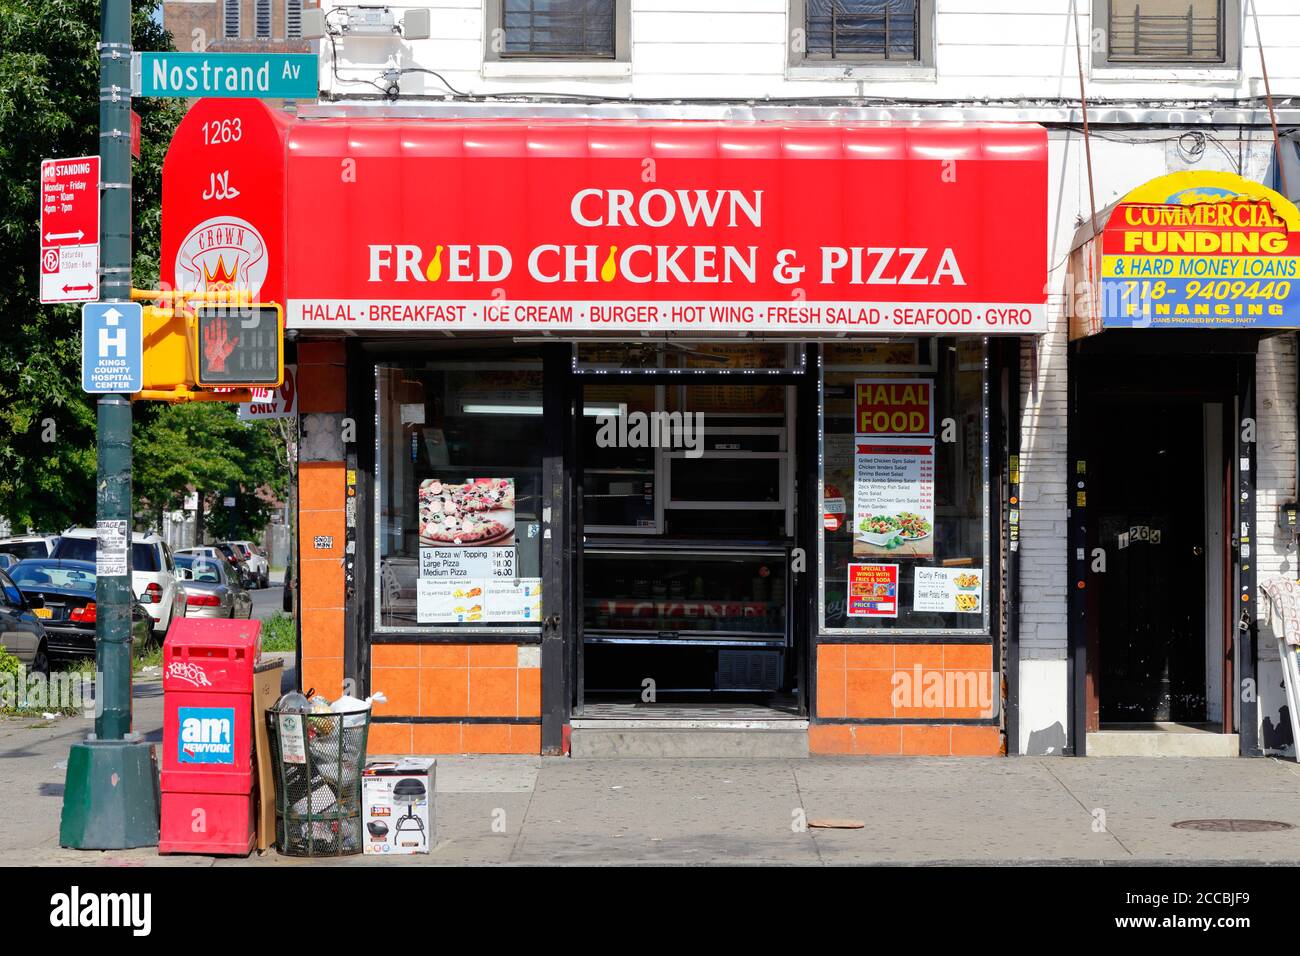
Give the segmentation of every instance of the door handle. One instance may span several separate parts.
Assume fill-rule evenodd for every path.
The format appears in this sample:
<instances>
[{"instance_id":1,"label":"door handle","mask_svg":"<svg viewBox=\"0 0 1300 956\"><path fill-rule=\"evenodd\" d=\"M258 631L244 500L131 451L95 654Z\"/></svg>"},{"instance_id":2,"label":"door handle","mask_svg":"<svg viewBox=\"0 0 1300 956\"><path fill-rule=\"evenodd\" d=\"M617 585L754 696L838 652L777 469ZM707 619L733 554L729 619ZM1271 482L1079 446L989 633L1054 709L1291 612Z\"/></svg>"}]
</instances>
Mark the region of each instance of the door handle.
<instances>
[{"instance_id":1,"label":"door handle","mask_svg":"<svg viewBox=\"0 0 1300 956\"><path fill-rule=\"evenodd\" d=\"M1192 549L1194 556L1201 557L1204 553L1204 548L1200 545L1195 545Z\"/></svg>"}]
</instances>

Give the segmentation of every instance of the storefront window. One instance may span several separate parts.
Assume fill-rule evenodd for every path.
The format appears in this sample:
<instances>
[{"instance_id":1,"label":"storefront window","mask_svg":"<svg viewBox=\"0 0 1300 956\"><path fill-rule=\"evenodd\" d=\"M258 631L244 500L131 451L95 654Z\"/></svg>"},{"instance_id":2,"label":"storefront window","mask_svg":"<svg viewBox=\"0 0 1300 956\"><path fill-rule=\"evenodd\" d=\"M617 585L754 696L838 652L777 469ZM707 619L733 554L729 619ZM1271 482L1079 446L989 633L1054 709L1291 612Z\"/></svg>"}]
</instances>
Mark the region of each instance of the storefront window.
<instances>
[{"instance_id":1,"label":"storefront window","mask_svg":"<svg viewBox=\"0 0 1300 956\"><path fill-rule=\"evenodd\" d=\"M823 356L822 385L822 626L829 632L888 630L901 632L988 631L987 426L985 411L985 341L975 337L910 339L886 343L826 346Z\"/></svg>"},{"instance_id":2,"label":"storefront window","mask_svg":"<svg viewBox=\"0 0 1300 956\"><path fill-rule=\"evenodd\" d=\"M376 627L380 630L422 631L537 628L541 615L541 479L543 403L541 358L535 353L462 353L453 360L377 367L376 500Z\"/></svg>"}]
</instances>

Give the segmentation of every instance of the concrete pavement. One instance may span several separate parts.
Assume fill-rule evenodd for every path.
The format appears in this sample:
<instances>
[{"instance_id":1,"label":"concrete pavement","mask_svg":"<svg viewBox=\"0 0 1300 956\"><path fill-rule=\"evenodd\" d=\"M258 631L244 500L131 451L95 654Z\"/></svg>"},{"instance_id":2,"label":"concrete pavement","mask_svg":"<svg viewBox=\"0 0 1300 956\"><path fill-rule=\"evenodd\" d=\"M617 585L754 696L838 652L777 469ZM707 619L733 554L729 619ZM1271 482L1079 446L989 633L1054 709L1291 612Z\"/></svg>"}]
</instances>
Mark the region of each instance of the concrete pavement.
<instances>
[{"instance_id":1,"label":"concrete pavement","mask_svg":"<svg viewBox=\"0 0 1300 956\"><path fill-rule=\"evenodd\" d=\"M1300 863L1300 768L1291 763L1263 759L1021 758L818 758L750 760L597 760L485 756L438 758L438 844L429 856L383 859L352 857L337 863L394 866L474 864L758 864L825 865L888 863ZM0 864L298 866L306 863L271 853L245 861L159 856L152 850L101 853L63 850L56 845L67 748L91 726L89 720L4 719L0 729ZM1172 828L1175 821L1220 817L1270 819L1298 827L1276 832L1205 832ZM136 723L153 741L161 738L161 691L157 682L136 684ZM849 818L863 822L862 829L816 829L802 825L820 818Z\"/></svg>"}]
</instances>

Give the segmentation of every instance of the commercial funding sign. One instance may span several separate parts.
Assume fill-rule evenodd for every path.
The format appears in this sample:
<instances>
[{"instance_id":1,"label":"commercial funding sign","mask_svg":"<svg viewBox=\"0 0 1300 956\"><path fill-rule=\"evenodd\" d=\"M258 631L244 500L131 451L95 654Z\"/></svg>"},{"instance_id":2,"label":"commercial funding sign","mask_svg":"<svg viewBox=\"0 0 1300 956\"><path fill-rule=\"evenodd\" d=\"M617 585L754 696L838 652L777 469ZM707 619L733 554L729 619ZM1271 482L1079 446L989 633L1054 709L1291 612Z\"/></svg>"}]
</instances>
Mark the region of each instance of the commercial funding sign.
<instances>
[{"instance_id":1,"label":"commercial funding sign","mask_svg":"<svg viewBox=\"0 0 1300 956\"><path fill-rule=\"evenodd\" d=\"M187 115L173 140L164 174L164 260L179 287L212 283L189 263L210 246L208 222L238 222L241 239L223 259L267 263L262 297L284 297L290 329L655 332L1020 334L1046 330L1046 135L1039 126L905 127L771 124L413 120L324 119L309 122L270 116L261 104L205 101ZM238 123L244 139L205 148L205 134ZM213 170L240 193L211 189Z\"/></svg>"},{"instance_id":2,"label":"commercial funding sign","mask_svg":"<svg viewBox=\"0 0 1300 956\"><path fill-rule=\"evenodd\" d=\"M1099 251L1095 244L1084 253L1101 257L1099 294L1092 300L1091 331L1109 328L1300 328L1300 211L1278 192L1228 172L1185 172L1163 176L1132 191L1115 207L1103 231Z\"/></svg>"}]
</instances>

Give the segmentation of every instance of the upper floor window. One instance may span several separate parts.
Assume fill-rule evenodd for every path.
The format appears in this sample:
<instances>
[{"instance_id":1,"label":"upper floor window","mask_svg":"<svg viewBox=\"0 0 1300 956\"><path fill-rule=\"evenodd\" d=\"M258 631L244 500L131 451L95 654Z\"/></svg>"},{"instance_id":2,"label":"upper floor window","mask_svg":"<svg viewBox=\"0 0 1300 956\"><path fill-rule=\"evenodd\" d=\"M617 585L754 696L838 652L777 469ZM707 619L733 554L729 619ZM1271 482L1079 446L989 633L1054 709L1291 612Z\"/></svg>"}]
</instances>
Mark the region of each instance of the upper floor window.
<instances>
[{"instance_id":1,"label":"upper floor window","mask_svg":"<svg viewBox=\"0 0 1300 956\"><path fill-rule=\"evenodd\" d=\"M255 20L256 38L261 39L270 39L272 32L272 21L271 0L256 0L255 11Z\"/></svg>"},{"instance_id":2,"label":"upper floor window","mask_svg":"<svg viewBox=\"0 0 1300 956\"><path fill-rule=\"evenodd\" d=\"M302 35L302 18L303 4L302 0L285 0L285 36L289 39L300 39Z\"/></svg>"},{"instance_id":3,"label":"upper floor window","mask_svg":"<svg viewBox=\"0 0 1300 956\"><path fill-rule=\"evenodd\" d=\"M1096 66L1157 66L1198 65L1235 67L1239 59L1240 29L1240 0L1094 0L1094 24L1105 28L1106 48L1095 58Z\"/></svg>"},{"instance_id":4,"label":"upper floor window","mask_svg":"<svg viewBox=\"0 0 1300 956\"><path fill-rule=\"evenodd\" d=\"M631 47L630 36L631 0L485 0L484 76L521 76L614 77L630 75Z\"/></svg>"},{"instance_id":5,"label":"upper floor window","mask_svg":"<svg viewBox=\"0 0 1300 956\"><path fill-rule=\"evenodd\" d=\"M906 66L929 66L933 64L931 40L935 0L793 0L791 9L792 41L792 63L825 61Z\"/></svg>"},{"instance_id":6,"label":"upper floor window","mask_svg":"<svg viewBox=\"0 0 1300 956\"><path fill-rule=\"evenodd\" d=\"M585 59L613 59L616 55L616 0L501 0L502 56L567 57Z\"/></svg>"},{"instance_id":7,"label":"upper floor window","mask_svg":"<svg viewBox=\"0 0 1300 956\"><path fill-rule=\"evenodd\" d=\"M239 39L241 30L241 7L240 0L224 0L223 7L223 37L227 39Z\"/></svg>"}]
</instances>

